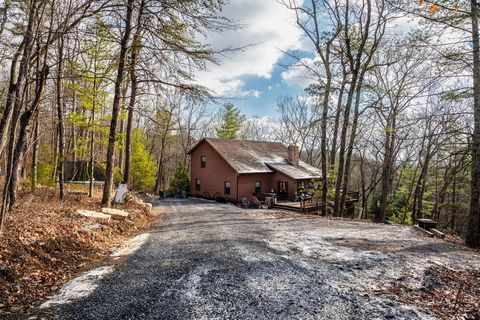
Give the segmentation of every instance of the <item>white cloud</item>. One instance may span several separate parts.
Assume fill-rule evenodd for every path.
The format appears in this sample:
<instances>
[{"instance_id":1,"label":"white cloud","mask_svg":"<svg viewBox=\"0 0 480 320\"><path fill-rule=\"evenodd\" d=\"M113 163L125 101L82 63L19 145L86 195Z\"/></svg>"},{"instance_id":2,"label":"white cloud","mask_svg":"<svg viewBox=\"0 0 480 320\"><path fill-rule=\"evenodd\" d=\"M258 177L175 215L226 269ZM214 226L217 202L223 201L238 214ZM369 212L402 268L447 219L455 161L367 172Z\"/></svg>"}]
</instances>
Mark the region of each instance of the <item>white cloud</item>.
<instances>
[{"instance_id":1,"label":"white cloud","mask_svg":"<svg viewBox=\"0 0 480 320\"><path fill-rule=\"evenodd\" d=\"M261 92L257 90L248 90L246 91L242 91L241 96L244 97L252 97L259 98L262 92Z\"/></svg>"},{"instance_id":2,"label":"white cloud","mask_svg":"<svg viewBox=\"0 0 480 320\"><path fill-rule=\"evenodd\" d=\"M299 62L294 65L290 66L287 70L282 73L282 78L287 84L292 85L297 85L302 88L306 88L309 85L316 81L315 77L318 76L309 72L309 68L313 69L318 71L318 68L315 67L314 64L319 61L320 58L316 57L314 58L303 58L299 60Z\"/></svg>"},{"instance_id":3,"label":"white cloud","mask_svg":"<svg viewBox=\"0 0 480 320\"><path fill-rule=\"evenodd\" d=\"M301 45L301 31L296 27L294 14L280 3L273 0L266 1L250 0L231 0L229 4L224 8L223 15L240 22L245 28L233 30L220 34L209 34L206 41L216 48L241 47L251 45L244 50L231 53L217 65L208 65L208 71L198 73L199 82L213 90L217 95L228 96L242 96L244 83L240 78L244 76L256 76L266 78L270 78L274 67L282 55L281 50L299 49Z\"/></svg>"}]
</instances>

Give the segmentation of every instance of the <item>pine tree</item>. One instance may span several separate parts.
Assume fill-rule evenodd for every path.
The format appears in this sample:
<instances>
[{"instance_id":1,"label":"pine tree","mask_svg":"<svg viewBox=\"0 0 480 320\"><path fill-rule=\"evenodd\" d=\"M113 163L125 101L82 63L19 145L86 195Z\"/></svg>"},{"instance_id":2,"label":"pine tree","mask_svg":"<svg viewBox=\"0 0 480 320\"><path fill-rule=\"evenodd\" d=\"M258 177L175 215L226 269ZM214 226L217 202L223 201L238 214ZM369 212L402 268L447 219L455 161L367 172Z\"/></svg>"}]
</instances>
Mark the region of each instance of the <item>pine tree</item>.
<instances>
[{"instance_id":1,"label":"pine tree","mask_svg":"<svg viewBox=\"0 0 480 320\"><path fill-rule=\"evenodd\" d=\"M140 128L132 130L131 167L131 173L132 188L136 190L146 191L150 191L154 188L157 168L155 160L152 154L148 151L146 139L145 135Z\"/></svg>"},{"instance_id":2,"label":"pine tree","mask_svg":"<svg viewBox=\"0 0 480 320\"><path fill-rule=\"evenodd\" d=\"M181 161L178 165L177 169L172 180L170 184L171 189L176 192L179 192L184 191L188 192L190 185L190 180L185 166Z\"/></svg>"},{"instance_id":3,"label":"pine tree","mask_svg":"<svg viewBox=\"0 0 480 320\"><path fill-rule=\"evenodd\" d=\"M240 110L231 103L226 103L220 110L221 121L220 125L216 129L216 133L219 138L228 139L237 139L240 131L246 119L245 115L241 114Z\"/></svg>"}]
</instances>

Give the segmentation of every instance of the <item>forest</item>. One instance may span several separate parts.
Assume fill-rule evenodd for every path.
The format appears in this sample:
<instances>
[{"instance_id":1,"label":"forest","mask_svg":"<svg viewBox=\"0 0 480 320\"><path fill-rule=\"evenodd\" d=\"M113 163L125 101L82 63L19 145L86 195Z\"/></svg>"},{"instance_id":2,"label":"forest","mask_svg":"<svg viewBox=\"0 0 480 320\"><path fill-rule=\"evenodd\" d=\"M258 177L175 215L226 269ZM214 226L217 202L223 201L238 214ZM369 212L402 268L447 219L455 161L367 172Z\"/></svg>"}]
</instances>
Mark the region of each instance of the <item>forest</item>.
<instances>
[{"instance_id":1,"label":"forest","mask_svg":"<svg viewBox=\"0 0 480 320\"><path fill-rule=\"evenodd\" d=\"M218 48L209 43L209 35L245 27L222 14L229 2L221 0L1 0L0 7L0 167L2 198L0 216L0 228L23 194L47 187L56 189L56 195L61 201L67 192L66 184L72 181L85 181L91 196L96 183L103 181L102 205L109 206L117 183L127 183L131 189L156 194L164 190L181 190L188 187L189 149L200 139L206 137L274 141L298 145L303 160L321 169L323 177L318 195L322 204L320 215L344 215L347 190L359 191L360 197L355 217L383 223L387 219L399 224L413 224L418 218L431 218L438 221L441 229L462 237L470 247L480 247L480 43L478 21L480 5L476 0L396 0L277 0L295 16L295 22L312 51L310 59L294 50L285 52L294 62L284 67L310 80L302 95L278 97L277 109L268 119L246 116L236 102L217 95L205 84L197 81L196 75L232 52L248 50L250 45Z\"/></svg>"}]
</instances>

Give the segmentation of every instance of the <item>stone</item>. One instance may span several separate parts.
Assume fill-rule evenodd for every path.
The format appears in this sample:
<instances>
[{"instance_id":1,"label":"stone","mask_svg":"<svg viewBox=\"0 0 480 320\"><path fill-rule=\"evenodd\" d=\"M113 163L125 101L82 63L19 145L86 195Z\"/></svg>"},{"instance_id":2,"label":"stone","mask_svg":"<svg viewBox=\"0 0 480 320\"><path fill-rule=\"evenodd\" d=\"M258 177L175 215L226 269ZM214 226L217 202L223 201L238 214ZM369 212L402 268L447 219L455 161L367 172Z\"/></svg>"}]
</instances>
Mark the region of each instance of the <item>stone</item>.
<instances>
[{"instance_id":1,"label":"stone","mask_svg":"<svg viewBox=\"0 0 480 320\"><path fill-rule=\"evenodd\" d=\"M77 209L77 213L85 217L90 218L97 222L102 223L109 223L111 219L111 217L110 215L99 212L87 210L83 210L79 209L78 211Z\"/></svg>"},{"instance_id":2,"label":"stone","mask_svg":"<svg viewBox=\"0 0 480 320\"><path fill-rule=\"evenodd\" d=\"M129 213L123 210L116 209L112 208L108 208L104 207L106 208L102 208L102 213L110 215L113 220L118 220L122 221L126 219L128 217Z\"/></svg>"}]
</instances>

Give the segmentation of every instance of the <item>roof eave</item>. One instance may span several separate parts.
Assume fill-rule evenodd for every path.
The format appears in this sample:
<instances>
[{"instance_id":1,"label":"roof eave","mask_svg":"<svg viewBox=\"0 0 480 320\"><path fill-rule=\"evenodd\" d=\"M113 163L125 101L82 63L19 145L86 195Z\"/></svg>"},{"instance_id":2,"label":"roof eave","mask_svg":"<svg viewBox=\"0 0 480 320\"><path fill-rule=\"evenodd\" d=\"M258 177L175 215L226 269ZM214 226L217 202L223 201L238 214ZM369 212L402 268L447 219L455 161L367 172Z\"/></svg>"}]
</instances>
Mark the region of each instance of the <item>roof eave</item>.
<instances>
[{"instance_id":1,"label":"roof eave","mask_svg":"<svg viewBox=\"0 0 480 320\"><path fill-rule=\"evenodd\" d=\"M206 140L206 138L203 138L197 142L187 153L187 154L191 154L202 142Z\"/></svg>"}]
</instances>

